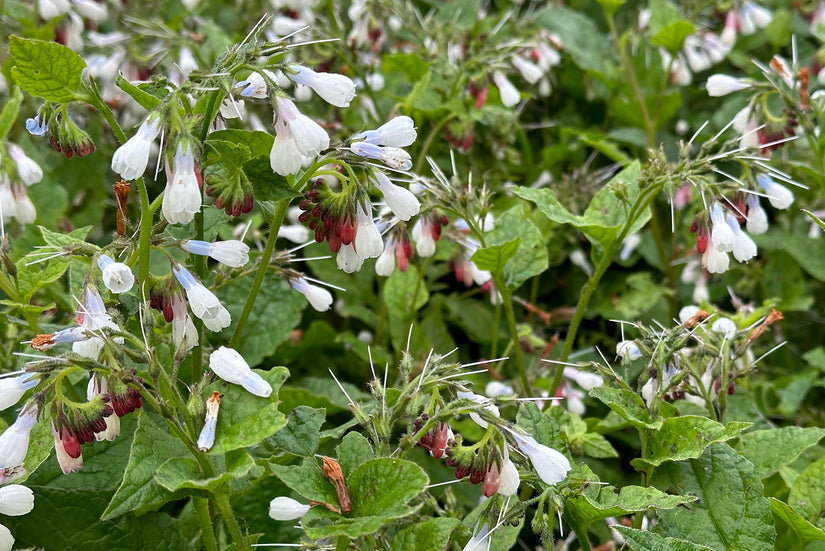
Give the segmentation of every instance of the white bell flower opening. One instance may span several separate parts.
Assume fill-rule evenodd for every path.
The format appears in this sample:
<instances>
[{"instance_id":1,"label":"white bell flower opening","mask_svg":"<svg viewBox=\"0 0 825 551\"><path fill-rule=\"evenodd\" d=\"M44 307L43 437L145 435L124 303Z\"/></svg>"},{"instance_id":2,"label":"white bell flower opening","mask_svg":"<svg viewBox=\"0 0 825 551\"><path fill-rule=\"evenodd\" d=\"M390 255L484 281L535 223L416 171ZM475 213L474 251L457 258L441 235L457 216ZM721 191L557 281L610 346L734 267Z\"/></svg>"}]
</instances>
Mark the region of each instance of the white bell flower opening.
<instances>
[{"instance_id":1,"label":"white bell flower opening","mask_svg":"<svg viewBox=\"0 0 825 551\"><path fill-rule=\"evenodd\" d=\"M240 385L252 394L264 398L270 396L272 392L272 386L258 374L253 371L239 353L232 348L220 347L211 354L209 360L209 367L217 376L227 382Z\"/></svg>"},{"instance_id":2,"label":"white bell flower opening","mask_svg":"<svg viewBox=\"0 0 825 551\"><path fill-rule=\"evenodd\" d=\"M127 265L123 263L115 261L107 255L101 255L97 261L99 269L102 271L102 278L105 286L112 292L117 294L127 292L131 289L134 284L135 279L131 268Z\"/></svg>"},{"instance_id":3,"label":"white bell flower opening","mask_svg":"<svg viewBox=\"0 0 825 551\"><path fill-rule=\"evenodd\" d=\"M158 135L161 129L160 116L150 115L141 125L135 135L117 149L112 157L111 168L125 180L133 180L141 176L146 169L153 141Z\"/></svg>"},{"instance_id":4,"label":"white bell flower opening","mask_svg":"<svg viewBox=\"0 0 825 551\"><path fill-rule=\"evenodd\" d=\"M190 145L181 143L177 147L174 157L173 166L170 170L167 160L167 182L162 203L162 213L170 224L186 224L193 220L196 213L200 211L202 200L201 192L195 171L194 154Z\"/></svg>"}]
</instances>

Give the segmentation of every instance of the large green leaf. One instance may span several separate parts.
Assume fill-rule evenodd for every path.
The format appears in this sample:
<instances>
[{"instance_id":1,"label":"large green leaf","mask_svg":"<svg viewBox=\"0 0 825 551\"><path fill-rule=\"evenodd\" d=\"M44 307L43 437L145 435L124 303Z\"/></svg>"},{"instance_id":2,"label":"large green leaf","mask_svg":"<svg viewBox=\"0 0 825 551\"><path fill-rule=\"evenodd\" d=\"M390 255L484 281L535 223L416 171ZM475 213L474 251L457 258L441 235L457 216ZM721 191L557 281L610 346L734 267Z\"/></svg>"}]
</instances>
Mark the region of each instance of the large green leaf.
<instances>
[{"instance_id":1,"label":"large green leaf","mask_svg":"<svg viewBox=\"0 0 825 551\"><path fill-rule=\"evenodd\" d=\"M471 259L480 270L484 270L496 273L504 269L509 260L515 256L521 243L521 237L515 237L515 238L497 245L492 245L476 250Z\"/></svg>"},{"instance_id":2,"label":"large green leaf","mask_svg":"<svg viewBox=\"0 0 825 551\"><path fill-rule=\"evenodd\" d=\"M175 457L184 457L190 454L183 443L158 426L147 412L142 409L138 411L138 425L133 438L129 459L120 485L102 514L101 520L108 520L132 511L143 512L160 506L179 497L159 485L155 479L155 475L162 464Z\"/></svg>"},{"instance_id":3,"label":"large green leaf","mask_svg":"<svg viewBox=\"0 0 825 551\"><path fill-rule=\"evenodd\" d=\"M325 419L325 410L304 406L299 406L289 413L286 425L266 441L266 446L273 450L282 450L294 455L311 456L317 450L320 440L320 429Z\"/></svg>"},{"instance_id":4,"label":"large green leaf","mask_svg":"<svg viewBox=\"0 0 825 551\"><path fill-rule=\"evenodd\" d=\"M271 464L270 466L274 474L288 487L306 499L336 505L337 499L334 487L330 481L324 477L316 459L312 458L306 458L298 465L283 465Z\"/></svg>"},{"instance_id":5,"label":"large green leaf","mask_svg":"<svg viewBox=\"0 0 825 551\"><path fill-rule=\"evenodd\" d=\"M776 472L782 467L791 463L804 451L818 442L825 433L825 429L814 427L806 428L790 426L754 431L740 435L736 447L738 452L753 463L757 474L762 478L766 478Z\"/></svg>"},{"instance_id":6,"label":"large green leaf","mask_svg":"<svg viewBox=\"0 0 825 551\"><path fill-rule=\"evenodd\" d=\"M268 371L254 370L259 374L272 386L273 392L268 398L261 398L253 395L240 386L217 380L206 389L207 394L217 391L223 393L216 429L215 443L209 453L218 454L237 449L253 446L276 433L280 429L286 425L286 418L278 409L278 389L290 374L286 367L278 366Z\"/></svg>"},{"instance_id":7,"label":"large green leaf","mask_svg":"<svg viewBox=\"0 0 825 551\"><path fill-rule=\"evenodd\" d=\"M674 4L667 0L651 0L649 7L651 15L649 24L652 33L651 44L660 45L673 54L682 47L686 37L694 32L694 24L683 17L679 9Z\"/></svg>"},{"instance_id":8,"label":"large green leaf","mask_svg":"<svg viewBox=\"0 0 825 551\"><path fill-rule=\"evenodd\" d=\"M799 548L803 545L813 541L825 541L825 531L814 525L804 518L787 504L774 497L770 497L769 499L774 516L786 525L788 530L784 531L778 530L777 549L788 549Z\"/></svg>"},{"instance_id":9,"label":"large green leaf","mask_svg":"<svg viewBox=\"0 0 825 551\"><path fill-rule=\"evenodd\" d=\"M229 482L246 476L253 468L255 464L251 456L245 450L236 450L225 455L225 467L223 472L213 477L205 477L199 466L198 462L192 457L177 457L170 459L159 468L155 478L160 485L172 492L184 490L193 490L214 491Z\"/></svg>"},{"instance_id":10,"label":"large green leaf","mask_svg":"<svg viewBox=\"0 0 825 551\"><path fill-rule=\"evenodd\" d=\"M591 396L601 401L616 413L635 427L639 429L656 429L662 426L663 419L658 417L655 421L650 419L650 413L641 397L637 394L628 390L605 387L596 387L589 392Z\"/></svg>"},{"instance_id":11,"label":"large green leaf","mask_svg":"<svg viewBox=\"0 0 825 551\"><path fill-rule=\"evenodd\" d=\"M608 72L609 68L610 51L608 46L610 42L607 37L601 32L592 19L582 13L561 7L556 7L543 10L535 15L534 19L541 26L557 34L564 44L564 50L580 68L597 73L603 76Z\"/></svg>"},{"instance_id":12,"label":"large green leaf","mask_svg":"<svg viewBox=\"0 0 825 551\"><path fill-rule=\"evenodd\" d=\"M692 543L688 541L680 539L665 537L654 532L638 530L622 526L616 526L615 528L623 537L632 551L711 551L709 547Z\"/></svg>"},{"instance_id":13,"label":"large green leaf","mask_svg":"<svg viewBox=\"0 0 825 551\"><path fill-rule=\"evenodd\" d=\"M460 521L454 518L433 518L428 520L417 522L401 530L395 535L390 544L390 549L397 551L443 550L449 541L451 534Z\"/></svg>"},{"instance_id":14,"label":"large green leaf","mask_svg":"<svg viewBox=\"0 0 825 551\"><path fill-rule=\"evenodd\" d=\"M342 439L340 443L336 446L336 451L340 465L346 479L358 466L372 459L374 459L375 455L371 445L366 437L355 431L347 433Z\"/></svg>"},{"instance_id":15,"label":"large green leaf","mask_svg":"<svg viewBox=\"0 0 825 551\"><path fill-rule=\"evenodd\" d=\"M9 53L15 61L11 72L16 84L32 95L40 97L48 101L59 103L66 103L87 98L88 93L80 75L87 64L80 56L67 47L57 43L11 36L9 40Z\"/></svg>"},{"instance_id":16,"label":"large green leaf","mask_svg":"<svg viewBox=\"0 0 825 551\"><path fill-rule=\"evenodd\" d=\"M301 314L307 303L305 297L292 289L284 279L267 276L260 290L237 349L251 366L259 365L266 357L272 355L278 347L301 321ZM237 322L249 294L253 278L245 277L233 281L221 288L219 295L225 302L233 321Z\"/></svg>"},{"instance_id":17,"label":"large green leaf","mask_svg":"<svg viewBox=\"0 0 825 551\"><path fill-rule=\"evenodd\" d=\"M812 521L819 519L825 511L825 456L806 467L794 481L788 499L788 504L803 517Z\"/></svg>"},{"instance_id":18,"label":"large green leaf","mask_svg":"<svg viewBox=\"0 0 825 551\"><path fill-rule=\"evenodd\" d=\"M613 486L607 487L595 484L591 484L579 495L565 501L565 514L569 516L574 526L587 527L595 521L606 518L622 516L635 512L645 511L651 508L664 509L670 509L696 500L695 496L685 495L669 495L655 488L650 487L630 486L623 487L617 495Z\"/></svg>"},{"instance_id":19,"label":"large green leaf","mask_svg":"<svg viewBox=\"0 0 825 551\"><path fill-rule=\"evenodd\" d=\"M752 424L744 422L733 422L723 425L705 417L687 415L665 419L661 427L650 435L647 445L647 452L644 457L632 460L631 464L639 470L646 470L666 462L697 458L702 455L703 451L713 443L722 442L732 439Z\"/></svg>"},{"instance_id":20,"label":"large green leaf","mask_svg":"<svg viewBox=\"0 0 825 551\"><path fill-rule=\"evenodd\" d=\"M718 443L708 447L700 458L685 461L665 463L657 469L653 482L655 486L670 489L682 495L695 495L699 500L688 506L659 512L660 520L655 530L662 535L686 540L709 547L715 551L773 551L776 534L769 502L763 496L763 486L751 463L726 444Z\"/></svg>"},{"instance_id":21,"label":"large green leaf","mask_svg":"<svg viewBox=\"0 0 825 551\"><path fill-rule=\"evenodd\" d=\"M524 215L522 206L517 206L507 211L497 219L495 228L486 235L487 243L494 245L503 244L510 240L518 238L520 242L517 253L504 267L504 272L506 284L513 289L517 288L529 278L541 274L548 266L548 259L546 245L537 227Z\"/></svg>"}]
</instances>

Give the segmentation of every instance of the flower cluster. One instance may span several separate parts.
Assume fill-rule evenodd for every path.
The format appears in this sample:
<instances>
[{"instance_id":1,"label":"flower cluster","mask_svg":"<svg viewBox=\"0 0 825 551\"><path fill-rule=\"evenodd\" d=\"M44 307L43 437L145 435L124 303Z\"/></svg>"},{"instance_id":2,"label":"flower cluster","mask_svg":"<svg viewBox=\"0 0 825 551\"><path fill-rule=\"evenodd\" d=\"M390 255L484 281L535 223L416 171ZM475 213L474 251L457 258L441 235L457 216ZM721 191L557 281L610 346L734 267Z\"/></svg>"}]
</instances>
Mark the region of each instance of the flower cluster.
<instances>
[{"instance_id":1,"label":"flower cluster","mask_svg":"<svg viewBox=\"0 0 825 551\"><path fill-rule=\"evenodd\" d=\"M28 195L27 187L41 181L43 174L41 167L22 150L17 144L9 143L6 152L10 160L3 163L5 159L0 148L0 217L3 223L15 218L22 225L34 223L37 215L34 205Z\"/></svg>"}]
</instances>

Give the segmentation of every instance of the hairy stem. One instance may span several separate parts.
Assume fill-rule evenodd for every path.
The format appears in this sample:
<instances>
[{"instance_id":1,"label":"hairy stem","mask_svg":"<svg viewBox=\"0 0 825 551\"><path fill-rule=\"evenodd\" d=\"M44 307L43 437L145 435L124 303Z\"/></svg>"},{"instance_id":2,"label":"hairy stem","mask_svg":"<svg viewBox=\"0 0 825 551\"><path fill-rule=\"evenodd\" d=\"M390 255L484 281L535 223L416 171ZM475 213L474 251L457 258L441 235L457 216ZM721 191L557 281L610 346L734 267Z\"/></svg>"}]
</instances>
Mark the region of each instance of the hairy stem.
<instances>
[{"instance_id":1,"label":"hairy stem","mask_svg":"<svg viewBox=\"0 0 825 551\"><path fill-rule=\"evenodd\" d=\"M224 486L219 492L214 495L214 501L235 545L235 549L238 551L242 550L247 551L251 549L242 533L240 526L231 508L226 490L228 489Z\"/></svg>"},{"instance_id":2,"label":"hairy stem","mask_svg":"<svg viewBox=\"0 0 825 551\"><path fill-rule=\"evenodd\" d=\"M212 519L210 514L208 500L202 497L192 497L193 505L196 511L202 531L202 541L207 551L218 551L217 543L214 532Z\"/></svg>"}]
</instances>

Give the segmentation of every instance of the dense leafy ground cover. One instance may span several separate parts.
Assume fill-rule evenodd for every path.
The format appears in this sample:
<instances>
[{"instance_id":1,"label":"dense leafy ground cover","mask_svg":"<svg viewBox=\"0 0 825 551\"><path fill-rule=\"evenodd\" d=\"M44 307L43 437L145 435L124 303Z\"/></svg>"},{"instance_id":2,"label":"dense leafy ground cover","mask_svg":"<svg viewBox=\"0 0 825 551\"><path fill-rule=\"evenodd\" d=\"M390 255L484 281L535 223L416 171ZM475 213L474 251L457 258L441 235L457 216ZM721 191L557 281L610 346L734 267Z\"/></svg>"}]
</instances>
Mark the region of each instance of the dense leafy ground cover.
<instances>
[{"instance_id":1,"label":"dense leafy ground cover","mask_svg":"<svg viewBox=\"0 0 825 551\"><path fill-rule=\"evenodd\" d=\"M821 237L825 157L819 122L825 109L825 2L573 1L568 2L244 0L145 0L2 0L0 147L0 549L251 549L253 545L330 549L420 550L590 549L754 551L825 549L823 427L825 240Z\"/></svg>"}]
</instances>

